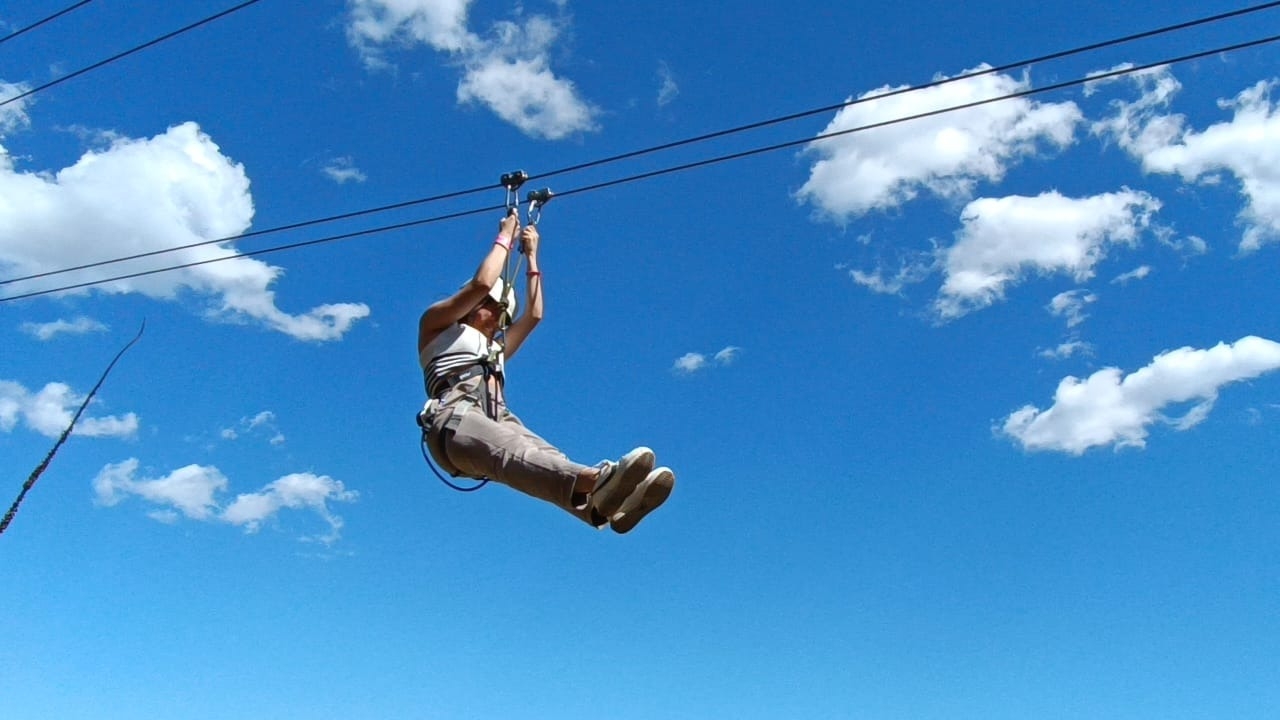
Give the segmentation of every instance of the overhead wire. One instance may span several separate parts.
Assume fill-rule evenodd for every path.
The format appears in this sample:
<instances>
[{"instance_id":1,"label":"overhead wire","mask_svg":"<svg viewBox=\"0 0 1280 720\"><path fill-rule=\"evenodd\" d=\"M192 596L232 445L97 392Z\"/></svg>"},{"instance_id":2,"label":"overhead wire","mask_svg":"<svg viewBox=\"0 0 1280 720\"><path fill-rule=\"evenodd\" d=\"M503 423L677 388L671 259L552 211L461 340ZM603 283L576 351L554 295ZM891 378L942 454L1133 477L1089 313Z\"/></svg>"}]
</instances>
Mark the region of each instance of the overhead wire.
<instances>
[{"instance_id":1,"label":"overhead wire","mask_svg":"<svg viewBox=\"0 0 1280 720\"><path fill-rule=\"evenodd\" d=\"M1280 41L1280 34L1232 44L1139 65L1122 67L1044 86L922 112L804 138L755 148L614 179L559 192L556 197L562 198L703 167L742 159L779 150L818 142L852 134L1009 100L1033 96L1141 72L1168 65L1175 65L1215 55L1231 53ZM256 256L397 230L506 209L506 205L495 205L319 238L141 271L78 283L59 286L0 298L1 303L61 292L239 258Z\"/></svg>"},{"instance_id":2,"label":"overhead wire","mask_svg":"<svg viewBox=\"0 0 1280 720\"><path fill-rule=\"evenodd\" d=\"M859 98L756 122L605 158L569 166L538 175L531 175L529 179L541 179L678 147L838 110L872 100L878 100L992 74L997 74L1021 67L1047 62L1192 28L1274 8L1280 5L1280 0L1268 2L1159 28L1043 55L1037 57L973 71L950 77L937 79L920 85L902 87L869 97Z\"/></svg>"},{"instance_id":3,"label":"overhead wire","mask_svg":"<svg viewBox=\"0 0 1280 720\"><path fill-rule=\"evenodd\" d=\"M28 25L0 38L0 44L4 43L39 27L79 8L91 2L93 0L81 0L72 5L56 12L42 19Z\"/></svg>"},{"instance_id":4,"label":"overhead wire","mask_svg":"<svg viewBox=\"0 0 1280 720\"><path fill-rule=\"evenodd\" d=\"M1280 6L1280 0L1271 1L1077 47L935 80L919 85L899 88L870 97L855 98L842 102L771 118L572 165L533 175L529 179L545 179L779 124L864 103L971 79L1095 51L1259 12ZM0 286L186 250L202 246L230 242L371 215L475 194L497 188L498 184L490 184L277 226L211 239L0 280Z\"/></svg>"},{"instance_id":5,"label":"overhead wire","mask_svg":"<svg viewBox=\"0 0 1280 720\"><path fill-rule=\"evenodd\" d=\"M262 0L246 0L239 4L134 47L38 86L0 101L1 107L25 98L112 63L170 39L215 21L257 3Z\"/></svg>"}]
</instances>

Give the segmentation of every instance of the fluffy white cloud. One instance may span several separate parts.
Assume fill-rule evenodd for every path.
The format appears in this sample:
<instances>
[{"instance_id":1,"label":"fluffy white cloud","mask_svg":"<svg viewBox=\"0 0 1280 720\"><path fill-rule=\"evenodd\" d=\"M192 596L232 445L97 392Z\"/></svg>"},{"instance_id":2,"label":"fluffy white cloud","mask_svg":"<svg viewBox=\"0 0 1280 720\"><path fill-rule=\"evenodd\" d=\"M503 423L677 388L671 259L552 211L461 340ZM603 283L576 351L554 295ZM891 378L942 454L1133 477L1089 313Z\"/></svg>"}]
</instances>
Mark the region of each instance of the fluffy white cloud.
<instances>
[{"instance_id":1,"label":"fluffy white cloud","mask_svg":"<svg viewBox=\"0 0 1280 720\"><path fill-rule=\"evenodd\" d=\"M77 163L54 174L13 171L11 163L0 163L0 268L10 275L26 275L234 235L247 230L254 211L244 168L222 155L217 145L193 123L183 123L149 139L114 138L106 149L87 152ZM12 295L170 265L224 258L219 262L100 285L96 289L109 293L142 293L154 298L173 299L182 288L215 298L210 315L236 320L249 319L302 340L329 340L340 338L355 321L370 314L364 304L324 304L298 316L278 309L271 286L283 271L257 260L240 256L228 242L28 282L0 286L0 292Z\"/></svg>"},{"instance_id":2,"label":"fluffy white cloud","mask_svg":"<svg viewBox=\"0 0 1280 720\"><path fill-rule=\"evenodd\" d=\"M1089 343L1078 340L1072 340L1061 343L1056 347L1040 351L1039 356L1051 359L1065 359L1073 357L1077 355L1091 355L1093 351L1092 347Z\"/></svg>"},{"instance_id":3,"label":"fluffy white cloud","mask_svg":"<svg viewBox=\"0 0 1280 720\"><path fill-rule=\"evenodd\" d=\"M229 480L215 467L190 464L162 477L154 479L135 479L140 462L134 457L123 462L105 466L93 480L93 486L99 505L114 506L129 495L139 496L166 509L175 508L187 517L198 520L214 519L217 511L216 495L226 489Z\"/></svg>"},{"instance_id":4,"label":"fluffy white cloud","mask_svg":"<svg viewBox=\"0 0 1280 720\"><path fill-rule=\"evenodd\" d=\"M0 380L0 429L6 432L14 430L20 419L31 429L47 437L57 438L70 423L75 413L86 397L75 394L69 386L63 383L53 382L47 384L39 391L34 394L21 384L13 381ZM124 416L80 417L72 435L87 437L131 437L136 434L139 424L136 413L128 413Z\"/></svg>"},{"instance_id":5,"label":"fluffy white cloud","mask_svg":"<svg viewBox=\"0 0 1280 720\"><path fill-rule=\"evenodd\" d=\"M19 327L22 331L32 335L42 341L47 341L60 334L67 334L78 335L93 332L101 332L108 329L105 325L87 317L81 316L69 321L61 319L45 323L25 322Z\"/></svg>"},{"instance_id":6,"label":"fluffy white cloud","mask_svg":"<svg viewBox=\"0 0 1280 720\"><path fill-rule=\"evenodd\" d=\"M693 373L705 367L707 363L707 359L705 355L701 353L690 352L680 357L674 362L673 369L679 372L686 373Z\"/></svg>"},{"instance_id":7,"label":"fluffy white cloud","mask_svg":"<svg viewBox=\"0 0 1280 720\"><path fill-rule=\"evenodd\" d=\"M29 97L0 106L0 138L7 134L25 127L29 125L29 117L26 110ZM26 92L30 89L28 85L11 83L0 80L0 101L6 100ZM2 151L0 151L0 166L4 166L8 162Z\"/></svg>"},{"instance_id":8,"label":"fluffy white cloud","mask_svg":"<svg viewBox=\"0 0 1280 720\"><path fill-rule=\"evenodd\" d=\"M1151 425L1161 421L1183 431L1205 420L1223 386L1280 369L1280 343L1249 335L1231 344L1221 343L1209 349L1181 348L1156 355L1148 366L1124 376L1119 368L1105 368L1082 380L1071 375L1061 381L1055 393L1053 406L1043 410L1029 404L1008 416L999 430L1030 450L1054 450L1078 455L1096 446L1144 447ZM1164 416L1161 411L1168 406L1188 402L1196 403L1183 416L1174 418Z\"/></svg>"},{"instance_id":9,"label":"fluffy white cloud","mask_svg":"<svg viewBox=\"0 0 1280 720\"><path fill-rule=\"evenodd\" d=\"M385 67L384 47L391 45L409 46L420 43L439 51L450 52L464 52L478 47L482 41L467 30L467 17L471 0L349 0L350 16L347 28L348 39L360 52L367 65L374 67Z\"/></svg>"},{"instance_id":10,"label":"fluffy white cloud","mask_svg":"<svg viewBox=\"0 0 1280 720\"><path fill-rule=\"evenodd\" d=\"M1142 265L1132 270L1121 274L1115 277L1111 282L1114 284L1126 284L1132 280L1139 280L1144 279L1149 276L1152 271L1151 267L1147 265Z\"/></svg>"},{"instance_id":11,"label":"fluffy white cloud","mask_svg":"<svg viewBox=\"0 0 1280 720\"><path fill-rule=\"evenodd\" d=\"M264 410L251 417L241 418L237 427L229 427L221 430L220 435L223 439L232 440L238 439L242 431L264 435L268 438L268 442L273 445L282 445L285 441L285 437L276 425L274 412Z\"/></svg>"},{"instance_id":12,"label":"fluffy white cloud","mask_svg":"<svg viewBox=\"0 0 1280 720\"><path fill-rule=\"evenodd\" d=\"M669 67L665 62L661 62L658 69L659 87L656 103L657 102L658 107L665 107L675 100L679 93L679 88Z\"/></svg>"},{"instance_id":13,"label":"fluffy white cloud","mask_svg":"<svg viewBox=\"0 0 1280 720\"><path fill-rule=\"evenodd\" d=\"M1230 172L1238 181L1246 202L1238 218L1245 229L1239 246L1242 253L1257 250L1263 243L1280 239L1280 115L1271 99L1271 92L1280 82L1276 80L1259 82L1230 99L1219 100L1220 107L1233 113L1231 121L1217 123L1200 132L1188 128L1185 116L1163 112L1181 86L1166 67L1135 77L1141 93L1139 100L1113 102L1113 115L1093 125L1095 133L1113 138L1140 161L1147 172L1177 174L1186 182L1218 183L1220 171Z\"/></svg>"},{"instance_id":14,"label":"fluffy white cloud","mask_svg":"<svg viewBox=\"0 0 1280 720\"><path fill-rule=\"evenodd\" d=\"M330 510L329 502L354 502L359 494L346 489L342 483L329 477L305 473L290 474L270 483L259 492L240 494L224 507L219 496L227 491L230 482L219 469L212 466L188 465L160 478L138 478L139 460L132 458L121 463L105 465L93 482L97 503L112 507L130 496L137 496L159 507L148 514L163 523L176 520L176 511L187 518L204 521L219 521L242 527L248 532L254 532L284 509L308 510L321 517L329 527L325 534L308 539L330 544L338 539L344 521Z\"/></svg>"},{"instance_id":15,"label":"fluffy white cloud","mask_svg":"<svg viewBox=\"0 0 1280 720\"><path fill-rule=\"evenodd\" d=\"M1123 148L1139 158L1175 140L1180 133L1183 121L1182 117L1160 114L1161 110L1167 107L1183 85L1172 75L1171 67L1164 65L1121 76L1114 76L1097 82L1101 84L1125 82L1135 85L1140 91L1139 99L1132 101L1116 99L1110 102L1111 115L1092 124L1091 133L1114 140ZM1126 69L1132 65L1125 63L1112 69ZM1087 90L1096 86L1086 85Z\"/></svg>"},{"instance_id":16,"label":"fluffy white cloud","mask_svg":"<svg viewBox=\"0 0 1280 720\"><path fill-rule=\"evenodd\" d=\"M507 21L495 23L485 38L467 29L470 0L352 0L347 36L370 67L386 66L385 50L388 46L423 44L449 55L464 71L456 92L459 103L479 102L529 136L558 140L573 133L596 129L597 108L581 99L573 83L550 69L550 50L561 32L559 23L538 13L526 16L522 25Z\"/></svg>"},{"instance_id":17,"label":"fluffy white cloud","mask_svg":"<svg viewBox=\"0 0 1280 720\"><path fill-rule=\"evenodd\" d=\"M1080 324L1088 317L1084 312L1086 307L1097 301L1097 296L1084 290L1077 289L1060 293L1053 298L1047 308L1052 316L1065 318L1067 327L1072 328Z\"/></svg>"},{"instance_id":18,"label":"fluffy white cloud","mask_svg":"<svg viewBox=\"0 0 1280 720\"><path fill-rule=\"evenodd\" d=\"M1027 272L1045 274L1066 273L1080 283L1093 277L1096 264L1104 257L1110 244L1135 244L1161 203L1146 193L1126 190L1082 198L1068 198L1055 191L1032 197L981 198L970 202L961 215L963 226L956 243L943 252L942 266L945 277L934 307L943 320L958 317L1003 299L1006 286L1018 283Z\"/></svg>"},{"instance_id":19,"label":"fluffy white cloud","mask_svg":"<svg viewBox=\"0 0 1280 720\"><path fill-rule=\"evenodd\" d=\"M713 358L718 364L725 365L732 363L740 352L741 348L734 346L728 346L714 354Z\"/></svg>"},{"instance_id":20,"label":"fluffy white cloud","mask_svg":"<svg viewBox=\"0 0 1280 720\"><path fill-rule=\"evenodd\" d=\"M364 183L367 179L366 174L356 167L352 158L348 156L331 159L321 170L324 175L339 184L350 182Z\"/></svg>"},{"instance_id":21,"label":"fluffy white cloud","mask_svg":"<svg viewBox=\"0 0 1280 720\"><path fill-rule=\"evenodd\" d=\"M573 84L554 75L547 66L547 58L543 55L531 57L510 57L494 52L469 63L466 76L458 86L457 97L460 103L479 102L487 106L500 117L530 136L551 139L560 139L578 131L595 129L596 109L578 99Z\"/></svg>"},{"instance_id":22,"label":"fluffy white cloud","mask_svg":"<svg viewBox=\"0 0 1280 720\"><path fill-rule=\"evenodd\" d=\"M809 146L809 152L819 156L797 196L839 222L878 209L889 209L905 203L924 191L945 197L967 197L980 181L999 182L1012 162L1036 153L1044 143L1060 149L1072 143L1076 126L1083 118L1075 103L1039 103L1022 98L1002 101L818 141ZM1030 88L1029 80L998 74L990 74L892 96L878 97L902 88L881 87L858 96L865 101L841 109L822 134L842 131L1006 95Z\"/></svg>"},{"instance_id":23,"label":"fluffy white cloud","mask_svg":"<svg viewBox=\"0 0 1280 720\"><path fill-rule=\"evenodd\" d=\"M18 383L12 381L0 380L0 430L11 432L21 417L25 400L29 393L25 387Z\"/></svg>"},{"instance_id":24,"label":"fluffy white cloud","mask_svg":"<svg viewBox=\"0 0 1280 720\"><path fill-rule=\"evenodd\" d=\"M222 520L243 527L249 532L256 532L262 523L273 517L282 509L308 509L322 517L330 527L329 533L316 539L327 544L336 540L343 524L342 519L331 512L328 506L329 502L352 502L359 496L356 492L347 490L342 483L327 476L319 476L308 473L295 473L283 477L269 484L260 492L239 495L222 513Z\"/></svg>"},{"instance_id":25,"label":"fluffy white cloud","mask_svg":"<svg viewBox=\"0 0 1280 720\"><path fill-rule=\"evenodd\" d=\"M682 374L690 374L708 367L713 363L722 366L731 364L741 352L741 348L736 346L727 346L715 353L709 358L704 353L693 352L687 353L676 360L673 365L673 370Z\"/></svg>"},{"instance_id":26,"label":"fluffy white cloud","mask_svg":"<svg viewBox=\"0 0 1280 720\"><path fill-rule=\"evenodd\" d=\"M848 270L849 276L856 284L862 286L875 293L896 295L902 292L907 286L922 282L936 269L937 259L933 253L926 253L903 258L897 270L890 270L880 266L870 271L855 269Z\"/></svg>"}]
</instances>

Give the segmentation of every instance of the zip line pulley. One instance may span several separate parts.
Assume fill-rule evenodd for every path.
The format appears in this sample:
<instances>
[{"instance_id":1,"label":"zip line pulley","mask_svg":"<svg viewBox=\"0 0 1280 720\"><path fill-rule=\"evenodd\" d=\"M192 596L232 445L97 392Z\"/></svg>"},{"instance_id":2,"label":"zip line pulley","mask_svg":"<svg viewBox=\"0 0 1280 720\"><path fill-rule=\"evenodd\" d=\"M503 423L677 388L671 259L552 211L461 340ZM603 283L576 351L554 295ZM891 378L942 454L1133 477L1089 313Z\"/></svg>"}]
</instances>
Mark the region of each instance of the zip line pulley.
<instances>
[{"instance_id":1,"label":"zip line pulley","mask_svg":"<svg viewBox=\"0 0 1280 720\"><path fill-rule=\"evenodd\" d=\"M530 191L526 197L528 204L527 211L529 225L536 225L540 220L542 208L554 197L554 193L548 188L544 188L540 190Z\"/></svg>"},{"instance_id":2,"label":"zip line pulley","mask_svg":"<svg viewBox=\"0 0 1280 720\"><path fill-rule=\"evenodd\" d=\"M522 170L516 170L512 172L504 174L500 177L500 182L506 190L506 206L509 210L518 208L519 202L518 190L528 179L528 174Z\"/></svg>"}]
</instances>

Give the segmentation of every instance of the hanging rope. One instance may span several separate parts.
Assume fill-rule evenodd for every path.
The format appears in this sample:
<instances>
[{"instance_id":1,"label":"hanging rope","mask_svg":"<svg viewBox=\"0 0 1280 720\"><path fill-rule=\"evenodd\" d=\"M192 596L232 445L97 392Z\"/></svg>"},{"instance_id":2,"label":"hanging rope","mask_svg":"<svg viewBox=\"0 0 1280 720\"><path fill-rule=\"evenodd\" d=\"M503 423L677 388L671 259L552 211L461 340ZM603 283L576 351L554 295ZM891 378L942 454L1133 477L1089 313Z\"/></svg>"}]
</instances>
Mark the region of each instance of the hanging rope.
<instances>
[{"instance_id":1,"label":"hanging rope","mask_svg":"<svg viewBox=\"0 0 1280 720\"><path fill-rule=\"evenodd\" d=\"M44 459L29 476L16 499L0 521L0 535L4 532L11 523L26 495L51 462L55 454L70 435L76 423L96 394L117 362L141 337L145 328L145 319L137 333L115 356L84 400L67 426Z\"/></svg>"}]
</instances>

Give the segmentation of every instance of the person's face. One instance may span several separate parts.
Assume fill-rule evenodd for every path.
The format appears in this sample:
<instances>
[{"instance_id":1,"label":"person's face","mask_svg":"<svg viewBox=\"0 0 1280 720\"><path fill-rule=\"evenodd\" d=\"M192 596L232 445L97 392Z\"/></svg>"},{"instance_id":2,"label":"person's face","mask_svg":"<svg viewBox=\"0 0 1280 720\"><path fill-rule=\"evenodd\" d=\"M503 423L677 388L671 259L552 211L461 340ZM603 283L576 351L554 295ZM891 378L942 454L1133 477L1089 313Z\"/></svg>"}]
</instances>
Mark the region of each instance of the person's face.
<instances>
[{"instance_id":1,"label":"person's face","mask_svg":"<svg viewBox=\"0 0 1280 720\"><path fill-rule=\"evenodd\" d=\"M486 296L476 307L471 313L475 326L479 329L496 329L502 312L502 305L491 297Z\"/></svg>"}]
</instances>

